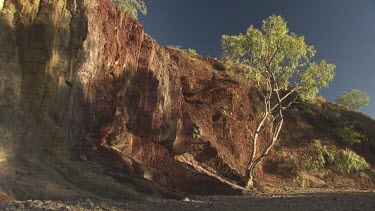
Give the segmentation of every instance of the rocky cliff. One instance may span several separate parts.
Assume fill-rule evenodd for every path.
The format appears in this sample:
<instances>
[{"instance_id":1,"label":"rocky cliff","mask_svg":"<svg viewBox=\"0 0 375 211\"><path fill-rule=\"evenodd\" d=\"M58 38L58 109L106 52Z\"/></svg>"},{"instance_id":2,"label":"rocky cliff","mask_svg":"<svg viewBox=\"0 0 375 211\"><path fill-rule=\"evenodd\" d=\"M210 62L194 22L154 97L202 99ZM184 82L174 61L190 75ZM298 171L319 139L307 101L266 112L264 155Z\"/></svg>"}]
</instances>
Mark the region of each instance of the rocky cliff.
<instances>
[{"instance_id":1,"label":"rocky cliff","mask_svg":"<svg viewBox=\"0 0 375 211\"><path fill-rule=\"evenodd\" d=\"M5 0L0 10L0 97L0 166L7 171L0 171L0 190L16 198L45 197L63 198L90 195L103 197L144 199L153 196L171 196L169 190L199 194L236 194L242 191L222 181L218 175L234 181L241 181L250 155L250 135L242 125L252 128L257 117L259 99L256 90L249 92L249 86L230 77L221 71L219 61L161 47L144 32L142 25L127 14L115 8L109 0ZM302 138L310 139L314 136L306 132L295 136L283 134L293 140ZM313 124L300 126L305 130L315 130ZM227 118L227 112L237 118ZM268 139L263 136L261 143Z\"/></svg>"},{"instance_id":2,"label":"rocky cliff","mask_svg":"<svg viewBox=\"0 0 375 211\"><path fill-rule=\"evenodd\" d=\"M67 156L72 161L87 158L90 162L100 164L106 173L120 178L124 174L147 179L165 187L176 190L197 193L235 193L232 188L213 177L201 173L188 165L174 158L178 155L182 155L189 150L189 142L193 142L194 131L213 134L212 128L200 128L197 116L190 113L190 108L184 96L183 83L189 83L187 75L202 79L201 86L210 86L204 80L211 77L213 70L209 63L205 63L198 58L191 58L178 52L169 51L161 47L143 31L143 26L123 12L116 9L109 0L92 1L78 0L46 0L36 1L6 0L1 11L1 84L0 88L1 98L2 147L7 160L18 159L21 153L26 160L24 166L34 159L41 164L49 163L56 168L57 156ZM210 157L218 157L220 146L224 150L231 150L236 145L224 146L215 138L212 142L206 140L196 144L200 151L207 148L211 153ZM71 172L57 169L65 179L72 180ZM19 190L12 188L6 192L12 192L16 195ZM229 157L234 165L236 157ZM230 81L228 86L239 86ZM33 177L21 175L28 179ZM3 181L10 183L15 181Z\"/></svg>"}]
</instances>

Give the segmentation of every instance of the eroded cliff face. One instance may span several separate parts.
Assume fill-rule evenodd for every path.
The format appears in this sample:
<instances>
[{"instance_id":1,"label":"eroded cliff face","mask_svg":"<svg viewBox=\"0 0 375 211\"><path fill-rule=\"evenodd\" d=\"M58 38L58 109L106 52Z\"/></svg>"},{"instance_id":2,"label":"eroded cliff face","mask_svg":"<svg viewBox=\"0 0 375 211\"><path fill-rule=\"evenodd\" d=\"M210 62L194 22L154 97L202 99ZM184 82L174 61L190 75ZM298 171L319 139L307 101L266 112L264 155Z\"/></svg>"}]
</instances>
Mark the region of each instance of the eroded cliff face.
<instances>
[{"instance_id":1,"label":"eroded cliff face","mask_svg":"<svg viewBox=\"0 0 375 211\"><path fill-rule=\"evenodd\" d=\"M213 177L195 170L190 164L199 163L214 166L221 166L228 175L237 178L243 173L249 153L248 148L243 146L240 130L234 123L222 116L221 111L234 110L244 104L249 104L248 99L234 99L239 91L246 95L247 91L239 86L238 82L226 78L212 67L216 61L197 57L192 57L180 52L166 49L160 46L144 32L142 25L128 15L115 8L109 0L36 0L32 1L14 0L5 0L1 13L0 44L1 82L0 86L2 125L8 128L1 131L10 138L0 140L9 160L19 154L31 157L43 152L52 144L56 147L63 148L66 153L62 155L78 162L80 156L85 156L91 162L102 164L104 171L113 176L126 175L149 180L169 189L200 194L219 193L240 193L228 185ZM38 129L32 128L42 124L53 125L60 135L58 141L51 141L49 137L36 138L35 134L43 133L44 128ZM32 119L24 131L8 130L9 128L23 125L25 119ZM22 113L23 117L17 120L12 117L12 113ZM46 128L45 134L53 134L53 130ZM48 158L40 162L49 162ZM29 138L26 134L32 134Z\"/></svg>"}]
</instances>

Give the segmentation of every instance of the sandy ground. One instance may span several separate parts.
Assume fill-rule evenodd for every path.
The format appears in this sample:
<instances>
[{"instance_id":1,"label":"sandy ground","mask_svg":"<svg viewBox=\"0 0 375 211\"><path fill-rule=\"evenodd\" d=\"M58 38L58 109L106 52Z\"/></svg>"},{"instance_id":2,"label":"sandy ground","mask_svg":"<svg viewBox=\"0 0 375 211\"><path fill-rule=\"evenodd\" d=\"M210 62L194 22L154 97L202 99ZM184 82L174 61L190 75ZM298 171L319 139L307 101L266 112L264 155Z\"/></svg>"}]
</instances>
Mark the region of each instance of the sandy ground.
<instances>
[{"instance_id":1,"label":"sandy ground","mask_svg":"<svg viewBox=\"0 0 375 211\"><path fill-rule=\"evenodd\" d=\"M249 196L195 196L179 200L163 200L148 202L126 201L121 202L109 201L102 201L90 199L89 198L63 202L59 201L43 201L37 200L17 201L4 204L0 204L0 210L78 210L156 210L228 210L232 211L237 210L375 210L375 192L326 192L324 193L283 194L272 195L268 194L256 194Z\"/></svg>"}]
</instances>

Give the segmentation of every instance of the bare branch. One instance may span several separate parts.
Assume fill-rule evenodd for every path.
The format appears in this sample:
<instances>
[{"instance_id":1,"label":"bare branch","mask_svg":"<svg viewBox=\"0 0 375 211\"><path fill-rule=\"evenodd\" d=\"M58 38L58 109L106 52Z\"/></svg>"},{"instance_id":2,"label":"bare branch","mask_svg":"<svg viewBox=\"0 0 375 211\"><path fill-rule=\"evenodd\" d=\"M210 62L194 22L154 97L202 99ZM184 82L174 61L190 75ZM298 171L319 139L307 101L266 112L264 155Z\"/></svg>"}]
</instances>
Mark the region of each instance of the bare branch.
<instances>
[{"instance_id":1,"label":"bare branch","mask_svg":"<svg viewBox=\"0 0 375 211\"><path fill-rule=\"evenodd\" d=\"M281 116L279 114L274 117L272 119L269 123L263 126L261 131L258 133L261 133L265 131L270 125L274 123L277 118Z\"/></svg>"},{"instance_id":2,"label":"bare branch","mask_svg":"<svg viewBox=\"0 0 375 211\"><path fill-rule=\"evenodd\" d=\"M277 47L274 53L270 59L269 62L268 67L270 66L273 60L281 48L281 43L285 38L285 34L278 42Z\"/></svg>"},{"instance_id":3,"label":"bare branch","mask_svg":"<svg viewBox=\"0 0 375 211\"><path fill-rule=\"evenodd\" d=\"M298 96L296 96L293 101L289 102L290 103L286 106L282 107L282 109L283 111L287 109L292 105L296 103L297 103Z\"/></svg>"}]
</instances>

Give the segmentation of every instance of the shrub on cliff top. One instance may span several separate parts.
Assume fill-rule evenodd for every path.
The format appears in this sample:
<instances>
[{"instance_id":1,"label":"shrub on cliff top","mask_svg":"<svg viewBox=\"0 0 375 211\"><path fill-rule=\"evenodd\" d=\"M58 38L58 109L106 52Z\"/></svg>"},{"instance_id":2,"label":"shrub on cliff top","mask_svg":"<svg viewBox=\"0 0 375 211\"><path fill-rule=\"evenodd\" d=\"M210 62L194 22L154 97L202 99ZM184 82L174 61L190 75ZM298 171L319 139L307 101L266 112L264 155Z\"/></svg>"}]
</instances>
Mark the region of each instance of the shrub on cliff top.
<instances>
[{"instance_id":1,"label":"shrub on cliff top","mask_svg":"<svg viewBox=\"0 0 375 211\"><path fill-rule=\"evenodd\" d=\"M187 49L187 50L182 48L181 46L168 45L167 48L168 48L176 50L187 53L191 55L197 56L199 55L196 51L195 49L190 49L192 48Z\"/></svg>"},{"instance_id":2,"label":"shrub on cliff top","mask_svg":"<svg viewBox=\"0 0 375 211\"><path fill-rule=\"evenodd\" d=\"M140 12L145 15L147 14L147 8L144 0L112 0L112 1L115 5L129 14L134 18L137 19L138 17L138 12Z\"/></svg>"},{"instance_id":3,"label":"shrub on cliff top","mask_svg":"<svg viewBox=\"0 0 375 211\"><path fill-rule=\"evenodd\" d=\"M370 103L370 98L366 92L359 90L354 89L349 92L345 92L342 96L337 97L336 101L338 104L346 106L354 109L358 109L364 106L368 105L369 101Z\"/></svg>"}]
</instances>

